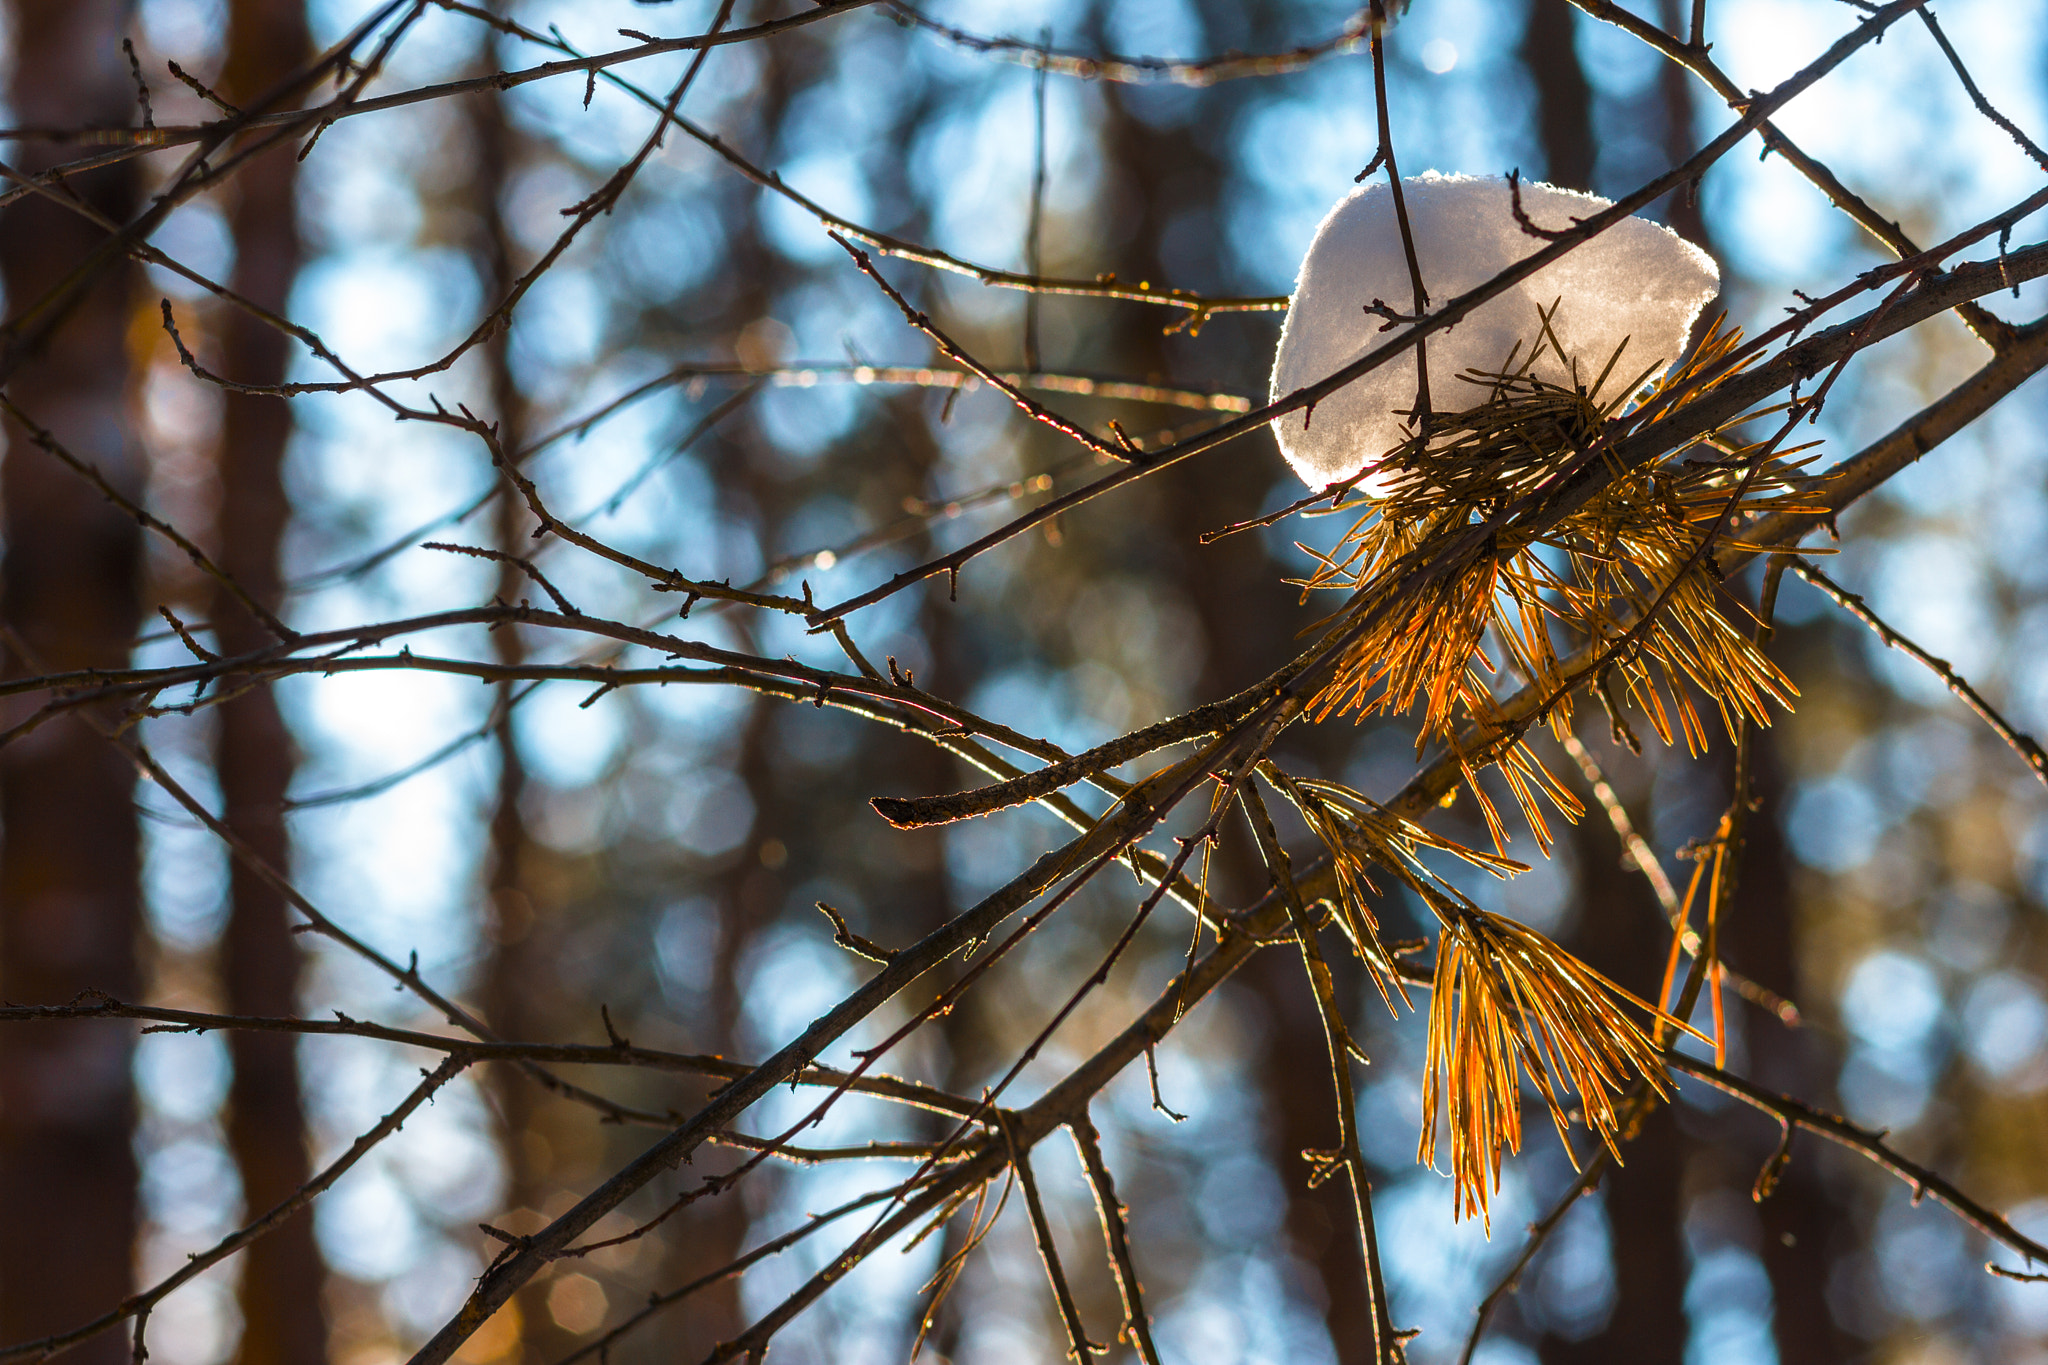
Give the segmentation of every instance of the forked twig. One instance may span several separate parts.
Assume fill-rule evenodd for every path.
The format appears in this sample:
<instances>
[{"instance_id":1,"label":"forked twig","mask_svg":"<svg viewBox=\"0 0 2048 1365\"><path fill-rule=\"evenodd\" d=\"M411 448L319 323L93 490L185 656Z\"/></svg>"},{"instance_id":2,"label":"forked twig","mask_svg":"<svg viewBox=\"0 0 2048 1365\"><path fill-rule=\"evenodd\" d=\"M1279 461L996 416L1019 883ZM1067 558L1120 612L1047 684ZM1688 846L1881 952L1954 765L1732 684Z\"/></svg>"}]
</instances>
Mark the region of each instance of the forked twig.
<instances>
[{"instance_id":1,"label":"forked twig","mask_svg":"<svg viewBox=\"0 0 2048 1365\"><path fill-rule=\"evenodd\" d=\"M1088 1338L1059 1257L1053 1233L1031 1167L1028 1154L1019 1149L1009 1123L996 1111L995 1119L1002 1132L1011 1167L1016 1173L1023 1192L1037 1250L1050 1282L1068 1340L1068 1358L1087 1365L1093 1362L1097 1348Z\"/></svg>"},{"instance_id":2,"label":"forked twig","mask_svg":"<svg viewBox=\"0 0 2048 1365\"><path fill-rule=\"evenodd\" d=\"M1144 1365L1161 1365L1161 1359L1151 1333L1149 1314L1145 1312L1140 1283L1129 1241L1126 1210L1116 1194L1113 1178L1101 1151L1099 1134L1085 1112L1067 1125L1094 1194L1105 1245L1124 1310L1126 1330L1134 1342Z\"/></svg>"}]
</instances>

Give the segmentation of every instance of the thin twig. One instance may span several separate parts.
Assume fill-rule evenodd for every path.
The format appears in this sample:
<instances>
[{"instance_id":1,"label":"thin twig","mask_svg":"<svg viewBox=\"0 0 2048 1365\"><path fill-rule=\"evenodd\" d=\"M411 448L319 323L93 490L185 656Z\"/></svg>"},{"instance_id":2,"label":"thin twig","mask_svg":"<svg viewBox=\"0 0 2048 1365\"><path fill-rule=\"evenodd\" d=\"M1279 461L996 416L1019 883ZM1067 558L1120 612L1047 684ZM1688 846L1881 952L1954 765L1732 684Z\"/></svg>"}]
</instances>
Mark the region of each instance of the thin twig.
<instances>
[{"instance_id":1,"label":"thin twig","mask_svg":"<svg viewBox=\"0 0 2048 1365\"><path fill-rule=\"evenodd\" d=\"M1161 1365L1161 1359L1151 1334L1149 1317L1144 1308L1141 1287L1129 1241L1126 1210L1116 1194L1114 1181L1100 1147L1099 1134L1085 1112L1067 1126L1090 1182L1108 1255L1125 1314L1125 1329L1135 1344L1144 1365Z\"/></svg>"},{"instance_id":2,"label":"thin twig","mask_svg":"<svg viewBox=\"0 0 2048 1365\"><path fill-rule=\"evenodd\" d=\"M938 35L967 50L1016 62L1032 69L1081 79L1133 84L1172 83L1201 87L1244 77L1268 77L1296 73L1323 57L1351 51L1363 40L1371 22L1367 10L1354 15L1339 32L1329 38L1286 51L1263 54L1227 53L1206 58L1184 59L1056 51L1044 42L1029 44L1015 38L982 36L943 24L901 0L888 0L888 10L902 21Z\"/></svg>"},{"instance_id":3,"label":"thin twig","mask_svg":"<svg viewBox=\"0 0 2048 1365\"><path fill-rule=\"evenodd\" d=\"M972 357L933 323L928 315L916 309L879 273L868 253L834 231L827 234L850 255L861 272L873 280L913 327L924 333L945 356L1004 393L1024 414L1081 444L1100 457L1121 462L1129 459L1129 453L1104 441L1048 409Z\"/></svg>"},{"instance_id":4,"label":"thin twig","mask_svg":"<svg viewBox=\"0 0 2048 1365\"><path fill-rule=\"evenodd\" d=\"M124 1321L148 1313L169 1294L283 1224L328 1189L384 1139L397 1132L406 1119L474 1060L460 1053L450 1055L421 1081L400 1103L361 1135L339 1156L260 1217L234 1231L206 1250L193 1253L174 1272L106 1313L76 1328L0 1348L0 1362L39 1360L112 1329ZM142 1340L139 1326L135 1340Z\"/></svg>"},{"instance_id":5,"label":"thin twig","mask_svg":"<svg viewBox=\"0 0 2048 1365\"><path fill-rule=\"evenodd\" d=\"M1381 1365L1393 1365L1403 1359L1400 1336L1392 1326L1371 1201L1369 1172L1359 1145L1355 1107L1355 1090L1350 1071L1351 1057L1360 1051L1351 1039L1336 999L1333 976L1317 945L1315 925L1295 883L1290 860L1281 845L1270 816L1255 786L1247 783L1239 794L1273 883L1282 897L1324 1030L1338 1119L1339 1150L1322 1158L1325 1164L1311 1171L1309 1183L1314 1186L1329 1175L1333 1166L1342 1165L1352 1197L1356 1231L1367 1274L1367 1292L1373 1328L1373 1359Z\"/></svg>"},{"instance_id":6,"label":"thin twig","mask_svg":"<svg viewBox=\"0 0 2048 1365\"><path fill-rule=\"evenodd\" d=\"M1786 347L1777 357L1719 385L1710 395L1677 409L1670 420L1648 424L1615 442L1611 461L1599 461L1601 469L1630 469L1698 438L1774 393L1958 303L2048 273L2048 244L2018 250L1996 261L1972 262L1926 277L1878 319L1868 314ZM1568 239L1553 243L1478 287L1444 304L1427 318L1325 378L1201 434L1155 451L1148 451L1092 483L1038 507L961 548L900 573L880 585L810 615L814 627L867 608L927 578L955 572L968 561L1050 519L1184 459L1261 430L1274 419L1312 405L1450 325L1578 243L1626 216L1621 209L1639 207L1640 193L1590 218ZM1555 508L1561 515L1604 487L1605 478L1585 478Z\"/></svg>"},{"instance_id":7,"label":"thin twig","mask_svg":"<svg viewBox=\"0 0 2048 1365\"><path fill-rule=\"evenodd\" d=\"M1996 109L1983 94L1939 24L1932 10L1924 8L1919 11L1922 21L1949 63L1972 102L1982 115L2006 133L2042 171L2048 171L2048 155L2011 120Z\"/></svg>"},{"instance_id":8,"label":"thin twig","mask_svg":"<svg viewBox=\"0 0 2048 1365\"><path fill-rule=\"evenodd\" d=\"M1611 0L1570 0L1579 9L1630 34L1670 60L1692 72L1732 109L1741 110L1750 96L1714 63L1699 28L1703 23L1704 0L1696 0L1692 18L1694 28L1690 42L1682 44L1654 24ZM1759 131L1767 152L1779 155L1825 194L1831 202L1855 223L1899 258L1914 256L1921 250L1900 226L1846 186L1827 166L1803 150L1772 121L1765 121ZM2009 340L2010 326L1973 302L1965 302L1956 310L1973 332L1997 350Z\"/></svg>"},{"instance_id":9,"label":"thin twig","mask_svg":"<svg viewBox=\"0 0 2048 1365\"><path fill-rule=\"evenodd\" d=\"M95 991L64 1005L0 1005L0 1023L40 1020L119 1019L146 1021L161 1026L143 1032L202 1033L219 1030L287 1033L296 1035L357 1037L466 1057L474 1061L533 1061L580 1065L632 1067L724 1079L742 1077L754 1069L751 1063L708 1054L691 1054L624 1044L533 1043L448 1037L353 1018L339 1013L332 1019L237 1015L122 1002ZM978 1112L978 1102L887 1074L853 1077L838 1068L815 1064L791 1078L794 1085L838 1087L936 1112L963 1115Z\"/></svg>"},{"instance_id":10,"label":"thin twig","mask_svg":"<svg viewBox=\"0 0 2048 1365\"><path fill-rule=\"evenodd\" d=\"M108 503L180 549L195 566L228 592L279 640L288 643L300 638L184 534L115 488L95 465L76 456L51 433L28 416L4 393L0 393L0 408L22 428L34 445L51 455L93 486Z\"/></svg>"},{"instance_id":11,"label":"thin twig","mask_svg":"<svg viewBox=\"0 0 2048 1365\"><path fill-rule=\"evenodd\" d=\"M1909 656L1933 672L1951 692L1973 711L2023 760L2039 779L2048 784L2048 753L2030 736L2016 728L1946 661L1931 654L1877 616L1863 597L1840 586L1804 557L1793 557L1790 564L1794 572L1827 595L1831 600L1872 630L1884 644Z\"/></svg>"},{"instance_id":12,"label":"thin twig","mask_svg":"<svg viewBox=\"0 0 2048 1365\"><path fill-rule=\"evenodd\" d=\"M1961 1192L1953 1183L1934 1171L1908 1159L1886 1143L1882 1132L1863 1129L1836 1115L1752 1083L1699 1059L1675 1053L1669 1062L1674 1067L1782 1121L1860 1153L1912 1187L1916 1201L1931 1196L1968 1225L2033 1262L2048 1263L2048 1247L2023 1234L2004 1217Z\"/></svg>"},{"instance_id":13,"label":"thin twig","mask_svg":"<svg viewBox=\"0 0 2048 1365\"><path fill-rule=\"evenodd\" d=\"M1627 810L1606 777L1594 755L1576 735L1567 731L1560 742L1580 769L1597 804L1601 806L1624 849L1627 864L1641 873L1657 898L1668 924L1678 932L1685 953L1696 957L1703 949L1697 932L1684 923L1679 897L1655 852L1639 834ZM1793 1028L1802 1022L1797 1004L1733 969L1723 967L1725 975L1739 994Z\"/></svg>"},{"instance_id":14,"label":"thin twig","mask_svg":"<svg viewBox=\"0 0 2048 1365\"><path fill-rule=\"evenodd\" d=\"M1017 1147L1014 1133L997 1111L996 1121L1002 1132L1011 1167L1016 1173L1023 1192L1039 1258L1047 1273L1068 1339L1067 1358L1089 1365L1093 1361L1096 1349L1089 1339L1060 1261L1052 1229L1031 1168L1028 1154Z\"/></svg>"}]
</instances>

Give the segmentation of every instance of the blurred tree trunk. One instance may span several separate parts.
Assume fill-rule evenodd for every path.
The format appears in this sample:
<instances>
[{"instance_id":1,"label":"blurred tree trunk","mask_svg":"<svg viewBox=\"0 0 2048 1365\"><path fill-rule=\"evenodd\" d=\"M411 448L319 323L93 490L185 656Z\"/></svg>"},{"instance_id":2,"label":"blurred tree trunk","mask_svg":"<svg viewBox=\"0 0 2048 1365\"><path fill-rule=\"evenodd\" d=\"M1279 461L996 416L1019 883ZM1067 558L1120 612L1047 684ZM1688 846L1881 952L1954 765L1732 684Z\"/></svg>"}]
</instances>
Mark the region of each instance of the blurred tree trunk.
<instances>
[{"instance_id":1,"label":"blurred tree trunk","mask_svg":"<svg viewBox=\"0 0 2048 1365\"><path fill-rule=\"evenodd\" d=\"M1684 1293L1688 1272L1684 1234L1685 1139L1667 1105L1654 1109L1625 1153L1625 1165L1609 1172L1605 1184L1617 1304L1604 1329L1579 1342L1545 1336L1539 1348L1546 1365L1613 1360L1680 1361L1686 1344ZM1658 928L1661 913L1642 878L1620 865L1620 845L1604 821L1589 817L1569 832L1576 852L1578 924L1564 945L1613 979L1649 997L1669 942L1668 931ZM1550 182L1566 188L1592 190L1598 151L1592 117L1593 91L1574 43L1575 12L1565 0L1532 0L1520 54L1537 92L1536 124Z\"/></svg>"},{"instance_id":2,"label":"blurred tree trunk","mask_svg":"<svg viewBox=\"0 0 2048 1365\"><path fill-rule=\"evenodd\" d=\"M1338 1121L1323 1027L1297 953L1271 950L1247 964L1240 981L1257 996L1264 1025L1256 1073L1262 1081L1268 1159L1288 1193L1284 1236L1305 1276L1295 1288L1311 1312L1320 1312L1340 1365L1364 1365L1372 1359L1373 1325L1349 1190L1337 1179L1311 1190L1303 1150L1335 1147ZM1208 650L1190 702L1228 694L1255 681L1258 661L1291 654L1296 594L1281 584L1258 536L1246 533L1202 548L1196 538L1229 518L1218 509L1257 508L1284 470L1263 451L1242 448L1237 459L1195 461L1155 488L1168 543L1154 551L1161 592L1184 596L1200 621ZM1110 182L1127 188L1119 197L1136 221L1115 223L1105 237L1129 239L1117 256L1120 269L1190 288L1210 283L1182 277L1191 269L1221 271L1227 169L1192 126L1160 126L1133 113L1122 86L1103 86L1102 137ZM1162 330L1170 319L1151 309L1124 308L1113 314L1113 338L1102 361L1114 372L1165 378L1174 374L1176 345ZM1226 844L1211 885L1225 902L1264 890L1265 872L1241 847ZM1213 225L1214 254L1199 264L1183 258L1167 262L1162 249L1176 212ZM1346 962L1334 962L1344 999L1355 999ZM1258 320L1247 328L1252 345L1269 346ZM1182 417L1162 413L1164 426ZM1073 361L1055 356L1053 368Z\"/></svg>"},{"instance_id":3,"label":"blurred tree trunk","mask_svg":"<svg viewBox=\"0 0 2048 1365\"><path fill-rule=\"evenodd\" d=\"M1597 151L1592 121L1593 92L1576 50L1574 39L1576 12L1567 0L1531 0L1520 54L1537 94L1537 130L1545 161L1545 180L1562 188L1592 191Z\"/></svg>"},{"instance_id":4,"label":"blurred tree trunk","mask_svg":"<svg viewBox=\"0 0 2048 1365\"><path fill-rule=\"evenodd\" d=\"M1683 1302L1689 1269L1684 1235L1686 1203L1684 1187L1687 1140L1668 1104L1655 1107L1624 1151L1625 1166L1610 1170L1603 1182L1611 1239L1616 1307L1603 1329L1578 1342L1545 1336L1538 1349L1545 1365L1585 1365L1609 1361L1678 1362L1684 1358L1688 1331ZM1670 940L1660 909L1640 875L1621 864L1621 844L1597 812L1571 828L1578 879L1578 923L1564 944L1590 965L1646 999L1652 997Z\"/></svg>"},{"instance_id":5,"label":"blurred tree trunk","mask_svg":"<svg viewBox=\"0 0 2048 1365\"><path fill-rule=\"evenodd\" d=\"M521 1040L561 1036L569 1028L550 962L557 943L550 923L556 899L538 885L545 851L534 838L524 812L532 793L532 779L515 729L513 704L523 685L507 681L494 685L493 705L498 718L491 740L498 768L489 824L488 887L490 952L481 989L485 1018L502 1037ZM520 273L501 205L521 153L520 137L507 121L502 94L484 94L465 102L472 177L467 190L477 232L472 247L484 298L494 302L504 296ZM500 1120L508 1208L540 1211L567 1176L548 1134L549 1121L590 1122L586 1111L558 1114L559 1106L518 1068L499 1065L488 1074ZM484 346L490 409L504 453L515 455L530 440L531 411L511 369L511 329L501 327ZM576 1338L555 1324L545 1305L551 1279L542 1275L523 1288L509 1311L520 1323L518 1357L532 1365L561 1358L575 1348ZM524 557L534 552L532 515L511 485L502 481L492 514L491 543L501 552ZM526 662L526 640L516 625L505 625L490 633L494 661L512 668ZM504 603L529 598L533 587L517 564L499 563L494 595ZM501 49L495 40L486 44L479 66L496 70Z\"/></svg>"},{"instance_id":6,"label":"blurred tree trunk","mask_svg":"<svg viewBox=\"0 0 2048 1365\"><path fill-rule=\"evenodd\" d=\"M10 1344L83 1324L129 1293L137 1210L131 1029L45 1026L12 1032L0 1054L0 1343ZM132 999L139 988L139 849L131 765L79 717L61 717L0 749L0 999L59 1004L89 987ZM0 619L10 675L126 665L139 614L140 528L10 424L0 482L5 541ZM8 393L31 417L131 495L143 484L137 450L127 438L128 346L134 271L120 262L106 270L7 382ZM117 0L11 3L9 121L32 126L126 125L136 105L119 42L130 10ZM0 211L0 269L12 322L79 263L105 235L76 212L33 194ZM118 222L134 213L139 185L133 169L122 167L74 176L67 189ZM22 172L36 172L77 153L76 145L26 143L7 157ZM109 1332L66 1358L87 1365L127 1359L123 1335ZM4 713L10 724L47 698L32 693Z\"/></svg>"},{"instance_id":7,"label":"blurred tree trunk","mask_svg":"<svg viewBox=\"0 0 2048 1365\"><path fill-rule=\"evenodd\" d=\"M1697 151L1693 128L1696 113L1694 77L1676 62L1660 62L1657 80L1657 97L1661 107L1664 149L1667 160L1675 167ZM1668 226L1703 249L1712 250L1696 184L1676 191L1667 202L1666 219ZM1689 26L1680 0L1658 0L1655 18L1667 31L1684 38Z\"/></svg>"},{"instance_id":8,"label":"blurred tree trunk","mask_svg":"<svg viewBox=\"0 0 2048 1365\"><path fill-rule=\"evenodd\" d=\"M216 521L221 567L257 601L275 613L282 605L281 544L290 516L282 469L293 420L283 398L226 394L218 462L221 499ZM241 1032L227 1038L234 1069L225 1128L251 1217L282 1202L309 1177L311 1163L294 1039L290 1035ZM301 1213L252 1246L243 1259L240 1305L244 1325L238 1358L246 1365L315 1365L326 1357L322 1264L309 1211ZM226 824L273 868L288 869L291 850L283 812L296 756L271 687L242 691L219 708L216 761ZM222 946L222 979L227 1008L234 1013L275 1016L296 1013L301 957L288 906L272 887L237 859L231 861L230 914ZM236 251L231 287L265 308L284 313L302 255L295 213L296 145L288 141L259 155L235 177L230 219ZM302 0L236 0L229 7L226 61L219 85L227 100L250 105L307 60L310 42ZM289 339L239 309L224 309L221 334L224 372L245 383L276 384L287 378ZM211 612L223 653L237 655L275 642L266 626L225 590L216 593Z\"/></svg>"},{"instance_id":9,"label":"blurred tree trunk","mask_svg":"<svg viewBox=\"0 0 2048 1365\"><path fill-rule=\"evenodd\" d=\"M1779 1365L1826 1365L1850 1358L1856 1345L1836 1322L1827 1302L1831 1229L1850 1226L1852 1212L1832 1200L1819 1170L1819 1144L1807 1142L1796 1150L1773 1195L1758 1208L1763 1231L1760 1253L1771 1282ZM1784 811L1784 778L1773 732L1759 729L1753 737L1754 792L1761 816L1752 820L1744 854L1742 893L1724 931L1730 961L1761 984L1796 997L1801 985L1791 889L1792 865L1782 832L1771 816ZM1811 1030L1787 1028L1778 1018L1754 1005L1742 1005L1749 1060L1745 1073L1765 1087L1830 1105L1835 1061L1826 1040ZM1745 1129L1744 1149L1776 1141L1777 1132L1753 1115L1741 1112L1732 1118Z\"/></svg>"},{"instance_id":10,"label":"blurred tree trunk","mask_svg":"<svg viewBox=\"0 0 2048 1365\"><path fill-rule=\"evenodd\" d=\"M1323 1028L1298 953L1267 950L1246 967L1246 980L1265 1005L1266 1029L1260 1066L1268 1111L1269 1156L1289 1192L1286 1233L1301 1263L1312 1269L1323 1304L1324 1323L1340 1365L1369 1365L1373 1358L1373 1324L1363 1257L1358 1247L1350 1190L1338 1179L1310 1189L1304 1151L1333 1149L1338 1122Z\"/></svg>"},{"instance_id":11,"label":"blurred tree trunk","mask_svg":"<svg viewBox=\"0 0 2048 1365\"><path fill-rule=\"evenodd\" d=\"M708 938L710 959L704 1008L689 1024L704 1051L737 1056L745 1007L740 977L749 948L781 912L785 880L802 874L784 861L816 846L799 823L810 810L809 801L785 802L768 749L779 704L757 699L747 708L730 751L719 756L746 788L754 810L753 825L735 853L703 870L701 884L715 922ZM760 545L770 557L782 544L782 527L801 491L788 488L772 444L747 410L711 438L733 448L738 458L712 461L721 508L753 513ZM660 1275L667 1286L696 1280L738 1256L749 1225L748 1195L732 1189L700 1201L664 1226ZM700 1359L745 1328L737 1278L707 1286L667 1319L659 1349L674 1359ZM814 73L818 55L809 42L766 48L752 91L749 134L761 145L775 145L792 98ZM792 282L790 269L756 234L735 243L734 287L723 312L732 336L754 321L776 317L780 288ZM758 211L755 192L741 198L744 215ZM719 1171L739 1162L723 1152L712 1159ZM765 1184L779 1177L766 1169L751 1179Z\"/></svg>"}]
</instances>

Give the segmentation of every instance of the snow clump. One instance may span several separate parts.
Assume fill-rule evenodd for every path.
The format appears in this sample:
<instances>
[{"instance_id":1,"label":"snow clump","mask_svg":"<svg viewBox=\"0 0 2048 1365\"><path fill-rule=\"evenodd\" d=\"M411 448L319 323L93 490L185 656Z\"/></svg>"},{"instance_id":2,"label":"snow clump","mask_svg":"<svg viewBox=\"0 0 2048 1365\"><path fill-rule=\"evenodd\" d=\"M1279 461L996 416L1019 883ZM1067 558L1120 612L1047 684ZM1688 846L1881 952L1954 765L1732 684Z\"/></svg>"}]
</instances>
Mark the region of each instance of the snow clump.
<instances>
[{"instance_id":1,"label":"snow clump","mask_svg":"<svg viewBox=\"0 0 2048 1365\"><path fill-rule=\"evenodd\" d=\"M1718 269L1708 255L1660 224L1630 216L1426 340L1432 408L1441 412L1470 408L1484 391L1454 376L1466 370L1500 371L1519 341L1518 364L1539 334L1539 310L1558 302L1552 328L1586 384L1596 379L1625 337L1629 341L1610 383L1630 380L1656 360L1666 367L1680 356L1699 312L1718 290ZM1270 390L1274 400L1323 379L1406 330L1364 309L1376 299L1403 315L1412 312L1414 296L1390 186L1382 179L1349 193L1321 222L1302 264L1277 351ZM1516 223L1506 180L1429 172L1402 182L1417 258L1434 309L1549 245ZM1314 490L1348 479L1373 465L1410 435L1406 415L1418 390L1412 351L1361 377L1312 406L1273 421L1282 452L1298 476ZM1522 209L1537 226L1557 231L1612 205L1607 199L1537 183L1521 186ZM1551 382L1571 383L1570 373L1547 351L1532 373Z\"/></svg>"}]
</instances>

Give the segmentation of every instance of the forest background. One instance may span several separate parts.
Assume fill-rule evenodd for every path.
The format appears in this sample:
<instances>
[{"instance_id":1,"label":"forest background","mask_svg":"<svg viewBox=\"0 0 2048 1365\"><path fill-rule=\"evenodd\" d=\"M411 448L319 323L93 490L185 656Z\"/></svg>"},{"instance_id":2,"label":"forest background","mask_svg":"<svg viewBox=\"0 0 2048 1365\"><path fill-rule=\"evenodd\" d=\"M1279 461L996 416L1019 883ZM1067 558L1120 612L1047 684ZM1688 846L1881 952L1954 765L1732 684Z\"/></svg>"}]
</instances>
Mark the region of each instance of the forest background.
<instances>
[{"instance_id":1,"label":"forest background","mask_svg":"<svg viewBox=\"0 0 2048 1365\"><path fill-rule=\"evenodd\" d=\"M814 1159L741 1167L823 1093L780 1088L714 1146L595 1224L604 1248L546 1265L459 1345L444 1328L484 1275L746 1068L781 1047L877 971L859 952L923 939L1070 836L1039 806L917 832L890 829L867 802L980 784L894 707L912 688L1070 754L1247 687L1285 662L1328 608L1292 587L1350 519L1291 519L1202 542L1302 496L1262 430L1129 483L848 618L879 679L865 718L812 678L853 671L833 637L714 588L836 604L973 541L1118 462L1261 406L1280 314L1199 304L1284 295L1316 222L1382 149L1382 107L1402 169L1524 175L1620 198L1679 164L1879 8L1823 1L1420 0L1390 22L1312 0L954 0L932 5L353 4L353 0L10 0L6 12L4 615L8 674L0 786L0 1358L159 1362L383 1365L439 1340L470 1362L706 1358L776 1311L868 1225L857 1215L725 1275L732 1259L917 1169L959 1122L854 1094L798 1142ZM1351 1069L1385 1300L1415 1362L1456 1359L1536 1218L1563 1211L1476 1344L1481 1361L2048 1361L2048 1285L1986 1274L2048 1236L2048 807L2039 754L2003 744L1933 673L1788 572L1769 648L1800 693L1743 751L1755 799L1720 951L1755 989L1727 995L1725 1071L1848 1120L1849 1147L1802 1135L1767 1200L1751 1196L1781 1137L1771 1112L1686 1079L1587 1198L1538 1105L1483 1222L1453 1219L1451 1180L1415 1163L1428 1003L1394 1017L1331 937L1333 992L1372 1065ZM1092 1105L1099 1146L1046 1143L1033 1183L870 1257L774 1336L779 1360L931 1359L1057 1360L1083 1335L1187 1362L1373 1360L1375 1304L1343 1180L1308 1181L1340 1124L1317 997L1294 950L1258 952ZM1755 334L1884 261L2030 203L2047 168L2048 12L1992 0L1950 0L1936 30L1912 13L1774 114L1772 154L1755 135L1649 209L1719 260L1728 322ZM2034 735L2048 727L2048 401L2031 323L2048 292L2029 281L1859 350L1801 432L1829 466L1977 383L1990 410L1854 503L1820 568ZM1581 701L1577 756L1540 737L1535 751L1590 812L1552 825L1550 857L1504 801L1512 880L1442 869L1478 906L1533 927L1647 997L1671 942L1650 861L1682 889L1736 788L1735 745L1707 707L1707 750L1625 745L1596 704ZM1046 1093L1151 1006L1189 954L1186 917L1161 914L1041 1047L1038 1035L1124 931L1145 885L1112 867L881 1068L971 1102L1033 1047L1006 1105ZM628 642L477 617L386 635L359 629L496 603L663 630L785 670L658 687L601 673L665 662ZM1412 716L1300 722L1273 749L1286 768L1384 798L1418 770ZM1092 1149L1114 1169L1153 1339L1140 1343L1098 1234ZM1206 872L1218 903L1249 906L1277 885L1252 829L1235 825ZM905 319L918 309L963 351L1072 419L1100 450L1033 419ZM364 1024L455 1036L458 1018L503 1038L592 1050L435 1054ZM324 633L340 652L171 685L172 673ZM1899 1178L1917 1162L2010 1221L1999 1239ZM926 1006L910 993L825 1053L839 1067ZM348 1169L242 1251L233 1234L340 1161ZM2026 252L2044 220L2019 212L1958 259ZM1392 888L1379 909L1390 941L1435 932L1419 900ZM502 84L479 78L625 45L632 59ZM1469 794L1426 822L1463 845L1494 847ZM208 125L239 140L194 145L85 130ZM1724 84L1658 56L1626 23L1659 25ZM341 1024L179 1030L182 1012ZM534 537L542 507L612 553ZM1150 844L1164 860L1203 823L1198 800ZM284 111L391 97L388 107L291 124ZM747 41L639 51L655 39L759 28ZM648 141L673 91L694 135ZM867 246L901 309L825 229Z\"/></svg>"}]
</instances>

